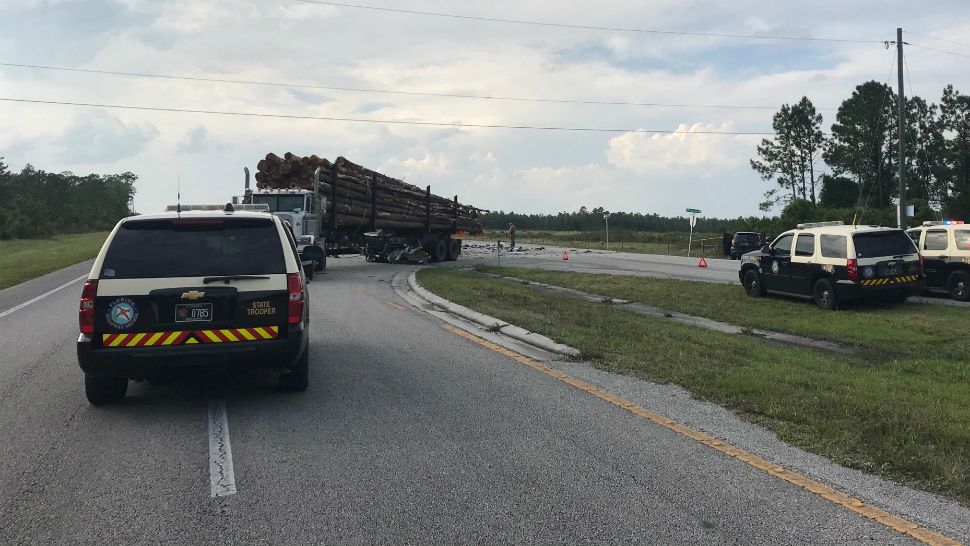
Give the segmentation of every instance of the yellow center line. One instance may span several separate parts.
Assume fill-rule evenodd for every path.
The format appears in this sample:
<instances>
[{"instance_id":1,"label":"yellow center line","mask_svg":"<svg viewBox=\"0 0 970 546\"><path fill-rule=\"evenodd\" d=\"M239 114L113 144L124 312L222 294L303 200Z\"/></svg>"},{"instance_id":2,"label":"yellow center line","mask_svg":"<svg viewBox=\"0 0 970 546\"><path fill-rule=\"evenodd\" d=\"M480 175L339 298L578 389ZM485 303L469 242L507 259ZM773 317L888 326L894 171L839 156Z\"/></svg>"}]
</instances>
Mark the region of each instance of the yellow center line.
<instances>
[{"instance_id":1,"label":"yellow center line","mask_svg":"<svg viewBox=\"0 0 970 546\"><path fill-rule=\"evenodd\" d=\"M394 302L388 300L384 300L383 303L387 306L394 309L401 311L405 310L405 307L401 305Z\"/></svg>"},{"instance_id":2,"label":"yellow center line","mask_svg":"<svg viewBox=\"0 0 970 546\"><path fill-rule=\"evenodd\" d=\"M961 546L958 542L884 510L843 493L833 488L713 437L705 433L677 422L665 416L631 402L572 376L451 325L443 325L444 329L505 356L519 363L541 372L675 432L689 438L765 472L802 488L833 503L931 546Z\"/></svg>"}]
</instances>

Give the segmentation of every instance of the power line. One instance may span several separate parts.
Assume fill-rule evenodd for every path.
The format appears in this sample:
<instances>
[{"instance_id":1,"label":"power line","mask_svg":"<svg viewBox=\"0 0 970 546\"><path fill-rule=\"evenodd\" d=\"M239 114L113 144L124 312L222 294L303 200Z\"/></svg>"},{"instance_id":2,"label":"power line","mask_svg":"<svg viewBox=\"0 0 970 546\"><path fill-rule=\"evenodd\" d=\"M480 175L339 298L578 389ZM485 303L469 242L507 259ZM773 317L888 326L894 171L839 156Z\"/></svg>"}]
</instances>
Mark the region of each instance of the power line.
<instances>
[{"instance_id":1,"label":"power line","mask_svg":"<svg viewBox=\"0 0 970 546\"><path fill-rule=\"evenodd\" d=\"M597 26L559 23L486 17L382 7L317 0L296 0L306 3L375 11L456 19L525 25L590 30L596 30L635 33L708 37L786 41L800 41L850 43L875 43L882 44L885 40L868 40L841 38L825 38L770 35L751 35L727 33L712 33L683 31Z\"/></svg>"},{"instance_id":2,"label":"power line","mask_svg":"<svg viewBox=\"0 0 970 546\"><path fill-rule=\"evenodd\" d=\"M966 47L970 47L970 44L946 39L938 38L928 35L916 33L909 31L903 31L907 34L918 37L922 37L930 40L947 43L960 46Z\"/></svg>"},{"instance_id":3,"label":"power line","mask_svg":"<svg viewBox=\"0 0 970 546\"><path fill-rule=\"evenodd\" d=\"M911 43L907 43L909 46L941 53L970 59L970 55L932 47Z\"/></svg>"},{"instance_id":4,"label":"power line","mask_svg":"<svg viewBox=\"0 0 970 546\"><path fill-rule=\"evenodd\" d=\"M389 120L284 114L192 109L107 104L0 97L0 101L35 104L77 106L129 110L247 117L348 122L461 128L510 129L525 130L616 133L675 134L695 135L760 136L772 135L775 133L736 131L692 131L670 130L602 128L554 126L484 124L476 124L455 122L449 123L413 120Z\"/></svg>"},{"instance_id":5,"label":"power line","mask_svg":"<svg viewBox=\"0 0 970 546\"><path fill-rule=\"evenodd\" d=\"M604 100L564 99L533 97L524 97L407 91L366 88L329 86L310 84L288 83L191 76L115 71L44 65L0 62L0 66L103 75L140 78L264 86L288 88L323 90L345 92L353 92L448 98L528 102L544 103L622 106L727 109L776 110L778 106L674 103L613 101ZM817 107L821 110L836 110L829 107Z\"/></svg>"}]
</instances>

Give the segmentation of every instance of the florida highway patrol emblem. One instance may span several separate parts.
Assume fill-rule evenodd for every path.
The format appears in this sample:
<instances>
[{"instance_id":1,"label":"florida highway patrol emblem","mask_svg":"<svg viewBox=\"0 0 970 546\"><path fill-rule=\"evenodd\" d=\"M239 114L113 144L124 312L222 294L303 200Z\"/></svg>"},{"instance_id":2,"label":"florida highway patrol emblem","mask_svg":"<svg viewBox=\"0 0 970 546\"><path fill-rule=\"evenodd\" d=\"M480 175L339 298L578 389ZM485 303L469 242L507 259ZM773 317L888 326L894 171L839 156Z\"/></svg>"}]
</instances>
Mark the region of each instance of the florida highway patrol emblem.
<instances>
[{"instance_id":1,"label":"florida highway patrol emblem","mask_svg":"<svg viewBox=\"0 0 970 546\"><path fill-rule=\"evenodd\" d=\"M775 259L772 263L771 267L772 273L777 274L779 271L779 262Z\"/></svg>"},{"instance_id":2,"label":"florida highway patrol emblem","mask_svg":"<svg viewBox=\"0 0 970 546\"><path fill-rule=\"evenodd\" d=\"M108 308L106 316L107 322L116 329L126 329L132 326L136 321L138 317L138 308L134 301L128 298L119 298L112 301Z\"/></svg>"}]
</instances>

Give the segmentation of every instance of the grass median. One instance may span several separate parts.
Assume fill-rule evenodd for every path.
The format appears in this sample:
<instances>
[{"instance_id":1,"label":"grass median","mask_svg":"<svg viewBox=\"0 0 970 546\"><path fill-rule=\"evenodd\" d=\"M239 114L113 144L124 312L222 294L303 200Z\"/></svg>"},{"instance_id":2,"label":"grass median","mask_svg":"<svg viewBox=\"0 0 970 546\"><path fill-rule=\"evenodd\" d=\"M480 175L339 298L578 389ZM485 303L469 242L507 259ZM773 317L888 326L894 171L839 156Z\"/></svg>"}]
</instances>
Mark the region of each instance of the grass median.
<instances>
[{"instance_id":1,"label":"grass median","mask_svg":"<svg viewBox=\"0 0 970 546\"><path fill-rule=\"evenodd\" d=\"M737 411L744 417L775 430L782 439L837 462L952 496L965 504L970 504L970 367L962 361L942 357L871 360L842 358L806 349L789 348L748 337L712 332L666 320L633 314L613 306L570 299L471 272L448 269L424 269L417 274L421 285L442 297L578 348L588 362L601 369L634 375L653 381L679 384L696 395Z\"/></svg>"},{"instance_id":2,"label":"grass median","mask_svg":"<svg viewBox=\"0 0 970 546\"><path fill-rule=\"evenodd\" d=\"M746 295L739 283L735 285L614 275L592 274L517 268L479 267L481 271L566 287L592 293L640 302L670 310L723 321L741 326L771 330L838 342L860 348L862 353L875 361L903 357L920 358L926 356L943 359L967 360L970 353L970 337L956 324L965 324L970 318L970 309L936 305L908 304L860 303L835 312L820 309L810 302L780 297L752 298Z\"/></svg>"},{"instance_id":3,"label":"grass median","mask_svg":"<svg viewBox=\"0 0 970 546\"><path fill-rule=\"evenodd\" d=\"M0 240L0 290L19 283L95 257L107 236L107 232L97 232L95 233L70 234L44 239L28 239Z\"/></svg>"}]
</instances>

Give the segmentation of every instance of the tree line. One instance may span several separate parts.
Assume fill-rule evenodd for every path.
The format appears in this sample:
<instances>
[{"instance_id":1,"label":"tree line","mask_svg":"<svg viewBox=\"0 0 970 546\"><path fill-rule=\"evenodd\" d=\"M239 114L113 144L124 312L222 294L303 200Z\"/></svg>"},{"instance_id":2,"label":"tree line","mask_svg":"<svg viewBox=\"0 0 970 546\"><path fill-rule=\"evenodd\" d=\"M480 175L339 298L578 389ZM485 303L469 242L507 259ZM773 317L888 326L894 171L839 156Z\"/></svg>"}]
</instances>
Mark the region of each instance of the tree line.
<instances>
[{"instance_id":1,"label":"tree line","mask_svg":"<svg viewBox=\"0 0 970 546\"><path fill-rule=\"evenodd\" d=\"M842 102L827 135L822 132L823 118L807 96L794 104L784 104L773 116L773 138L761 140L750 166L771 185L760 208L767 211L777 204L789 205L801 200L811 205L837 209L851 209L864 216L879 216L898 199L899 171L898 147L900 131L897 117L899 97L889 85L871 80L856 87L852 95ZM907 202L923 206L930 216L970 217L970 97L948 85L944 88L939 103L930 103L918 96L905 98L904 153L903 173L906 185ZM824 164L832 172L817 175Z\"/></svg>"},{"instance_id":2,"label":"tree line","mask_svg":"<svg viewBox=\"0 0 970 546\"><path fill-rule=\"evenodd\" d=\"M70 172L54 173L39 170L28 164L18 173L11 172L0 156L0 239L43 237L58 234L97 231L110 229L119 219L133 214L131 202L135 192L134 186L137 176L130 172L105 175L76 175Z\"/></svg>"}]
</instances>

